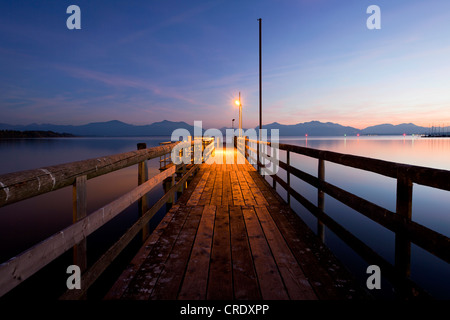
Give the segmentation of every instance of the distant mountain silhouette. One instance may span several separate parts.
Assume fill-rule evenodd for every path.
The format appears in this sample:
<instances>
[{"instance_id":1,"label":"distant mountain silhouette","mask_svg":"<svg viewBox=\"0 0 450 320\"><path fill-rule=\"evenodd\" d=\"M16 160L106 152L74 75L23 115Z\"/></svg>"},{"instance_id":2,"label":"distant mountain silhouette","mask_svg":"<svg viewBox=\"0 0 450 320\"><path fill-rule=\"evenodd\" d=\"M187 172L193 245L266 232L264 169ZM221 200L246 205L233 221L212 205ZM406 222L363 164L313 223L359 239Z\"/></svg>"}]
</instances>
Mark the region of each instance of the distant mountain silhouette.
<instances>
[{"instance_id":1,"label":"distant mountain silhouette","mask_svg":"<svg viewBox=\"0 0 450 320\"><path fill-rule=\"evenodd\" d=\"M411 123L406 123L397 125L387 124L382 124L368 127L361 131L364 134L400 134L400 135L405 133L408 134L424 134L428 132L429 128L417 126Z\"/></svg>"},{"instance_id":2,"label":"distant mountain silhouette","mask_svg":"<svg viewBox=\"0 0 450 320\"><path fill-rule=\"evenodd\" d=\"M300 123L293 125L283 125L276 122L262 126L265 129L279 129L279 136L305 136L306 134L309 136L341 136L345 135L350 136L359 134L364 135L383 135L412 134L423 134L430 130L425 127L417 126L411 123L398 125L386 124L368 127L362 130L348 126L343 126L339 124L330 122L325 123L317 121L312 121L310 122Z\"/></svg>"},{"instance_id":3,"label":"distant mountain silhouette","mask_svg":"<svg viewBox=\"0 0 450 320\"><path fill-rule=\"evenodd\" d=\"M193 135L194 131L194 127L184 122L173 122L165 120L160 122L156 122L148 125L132 125L116 120L111 121L90 123L85 125L74 126L70 125L32 124L23 126L19 125L15 126L6 124L0 124L0 130L38 131L49 131L69 133L78 136L101 136L116 137L139 136L170 136L175 129L181 128L186 129Z\"/></svg>"},{"instance_id":4,"label":"distant mountain silhouette","mask_svg":"<svg viewBox=\"0 0 450 320\"><path fill-rule=\"evenodd\" d=\"M4 130L0 130L0 139L29 138L45 138L66 137L74 137L74 135L65 133L58 133L51 131L24 131Z\"/></svg>"},{"instance_id":5,"label":"distant mountain silhouette","mask_svg":"<svg viewBox=\"0 0 450 320\"><path fill-rule=\"evenodd\" d=\"M33 131L50 131L62 133L67 133L78 136L102 136L117 137L122 136L126 137L137 136L170 136L175 129L183 128L189 131L192 136L194 133L194 126L190 125L185 122L175 122L166 120L146 125L132 125L116 120L92 123L77 126L69 125L40 124L18 125L0 124L0 130ZM329 122L309 121L311 122L300 123L292 125L284 125L276 122L264 125L262 129L278 129L280 136L304 136L306 133L309 136L341 136L346 135L350 136L358 134L364 135L368 135L413 134L423 134L428 132L429 128L417 126L411 123L399 124L400 125L382 124L368 127L362 130L348 126L343 126L336 123ZM224 127L220 129L225 135L227 129L232 129ZM258 130L258 126L254 129Z\"/></svg>"},{"instance_id":6,"label":"distant mountain silhouette","mask_svg":"<svg viewBox=\"0 0 450 320\"><path fill-rule=\"evenodd\" d=\"M267 125L263 125L263 129L279 129L279 135L284 136L305 136L306 134L309 136L343 136L344 134L351 135L355 135L361 130L351 127L345 126L335 123L328 122L324 123L317 121L312 121L310 122L300 123L293 125L283 125L276 122ZM259 126L255 128L258 130Z\"/></svg>"}]
</instances>

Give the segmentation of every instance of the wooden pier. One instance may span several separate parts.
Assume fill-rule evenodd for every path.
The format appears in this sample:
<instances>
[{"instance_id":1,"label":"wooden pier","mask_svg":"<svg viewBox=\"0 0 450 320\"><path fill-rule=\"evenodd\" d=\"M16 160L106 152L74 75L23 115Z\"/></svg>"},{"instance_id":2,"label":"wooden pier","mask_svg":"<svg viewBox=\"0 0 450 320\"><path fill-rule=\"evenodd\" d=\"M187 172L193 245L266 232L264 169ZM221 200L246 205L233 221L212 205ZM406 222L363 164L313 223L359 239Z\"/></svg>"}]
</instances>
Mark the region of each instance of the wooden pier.
<instances>
[{"instance_id":1,"label":"wooden pier","mask_svg":"<svg viewBox=\"0 0 450 320\"><path fill-rule=\"evenodd\" d=\"M361 286L323 243L325 226L370 265L378 265L383 271L383 276L393 285L397 297L401 299L429 298L429 294L412 281L410 275L411 245L415 244L446 263L450 263L450 238L412 220L413 188L414 183L450 192L450 171L409 165L284 144L274 145L244 138L239 140L238 151L234 148L214 153L214 141L204 137L188 142L163 143L159 146L148 148L143 144L138 144L138 150L71 163L0 175L0 207L66 187L71 185L73 192L73 223L62 230L5 262L0 265L0 298L68 251L73 251L73 264L81 268L81 289L68 289L60 294L60 299L81 299L89 297L89 288L135 238L141 234L143 245L106 294L105 299L146 300L188 299L213 300L276 300L357 299L371 298L367 290ZM395 213L327 182L325 176L325 163L334 163L396 179L397 184ZM336 221L325 212L325 193L395 234L395 262L388 261ZM87 180L134 165L138 167L138 186L132 190L93 212L86 212ZM94 262L87 261L87 237L137 202L140 217L121 237ZM260 153L264 159L273 159L277 151L285 152L285 161L278 161L279 168L286 174L286 179L272 173L268 183L259 171L263 163L258 163L255 168L249 161L254 161L259 147L271 149ZM291 164L290 153L317 159L317 175L312 175ZM312 231L290 207L292 197L317 219L317 231ZM311 202L291 185L291 176L302 180L317 189L317 205ZM164 205L170 208L155 229L150 233L149 222ZM147 160L159 158L161 166L159 174L148 178ZM164 186L164 195L155 203L148 203L147 194L151 189ZM187 156L187 163L177 165L170 162L172 152L182 158ZM277 192L276 184L287 192L287 201L283 200ZM214 154L214 158L224 160L211 164L208 160ZM195 150L200 151L201 157L195 161Z\"/></svg>"},{"instance_id":2,"label":"wooden pier","mask_svg":"<svg viewBox=\"0 0 450 320\"><path fill-rule=\"evenodd\" d=\"M260 299L277 300L282 299L309 300L318 299L355 298L361 295L351 278L329 252L325 261L320 261L311 249L319 247L326 251L307 228L247 161L243 164L237 164L236 157L233 164L214 164L202 164L193 181L156 229L107 295L106 299L148 300L173 299L205 300Z\"/></svg>"}]
</instances>

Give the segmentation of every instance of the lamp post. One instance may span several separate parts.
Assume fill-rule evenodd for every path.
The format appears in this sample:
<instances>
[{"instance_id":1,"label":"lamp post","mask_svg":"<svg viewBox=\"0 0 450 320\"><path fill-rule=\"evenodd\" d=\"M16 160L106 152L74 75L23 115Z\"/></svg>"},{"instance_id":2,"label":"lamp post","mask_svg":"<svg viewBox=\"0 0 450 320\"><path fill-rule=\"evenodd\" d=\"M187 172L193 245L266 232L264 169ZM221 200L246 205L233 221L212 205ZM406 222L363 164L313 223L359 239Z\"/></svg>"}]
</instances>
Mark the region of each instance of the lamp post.
<instances>
[{"instance_id":1,"label":"lamp post","mask_svg":"<svg viewBox=\"0 0 450 320\"><path fill-rule=\"evenodd\" d=\"M237 100L236 99L235 104L239 106L239 137L242 137L242 110L241 95L239 91L239 100Z\"/></svg>"},{"instance_id":2,"label":"lamp post","mask_svg":"<svg viewBox=\"0 0 450 320\"><path fill-rule=\"evenodd\" d=\"M234 133L234 123L235 119L232 119L232 127Z\"/></svg>"},{"instance_id":3,"label":"lamp post","mask_svg":"<svg viewBox=\"0 0 450 320\"><path fill-rule=\"evenodd\" d=\"M262 128L262 19L260 18L256 20L260 21L259 22L259 130L258 141L261 140ZM260 160L260 146L258 143L257 148L257 168L259 173L261 173Z\"/></svg>"}]
</instances>

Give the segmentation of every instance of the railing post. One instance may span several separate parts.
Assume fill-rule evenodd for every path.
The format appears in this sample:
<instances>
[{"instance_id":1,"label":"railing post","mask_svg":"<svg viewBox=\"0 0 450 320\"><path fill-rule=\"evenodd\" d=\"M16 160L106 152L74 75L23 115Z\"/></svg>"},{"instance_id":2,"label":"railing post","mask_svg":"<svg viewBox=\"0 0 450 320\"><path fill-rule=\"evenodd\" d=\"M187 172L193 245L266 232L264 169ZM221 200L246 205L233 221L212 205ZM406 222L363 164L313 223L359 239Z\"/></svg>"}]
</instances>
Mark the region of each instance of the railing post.
<instances>
[{"instance_id":1,"label":"railing post","mask_svg":"<svg viewBox=\"0 0 450 320\"><path fill-rule=\"evenodd\" d=\"M290 197L291 199L290 190L290 152L288 151L286 151L286 160L287 168L286 172L287 176L287 183L288 187L287 192L287 202L290 207Z\"/></svg>"},{"instance_id":2,"label":"railing post","mask_svg":"<svg viewBox=\"0 0 450 320\"><path fill-rule=\"evenodd\" d=\"M323 159L319 157L318 166L318 175L319 183L323 182L325 179L325 163ZM324 226L322 221L318 218L317 225L317 233L321 241L324 242L325 237L324 232ZM319 210L324 211L324 193L319 184L318 191L318 206Z\"/></svg>"},{"instance_id":3,"label":"railing post","mask_svg":"<svg viewBox=\"0 0 450 320\"><path fill-rule=\"evenodd\" d=\"M397 193L396 212L403 217L405 222L410 221L412 217L412 204L413 184L411 178L408 177L406 170L399 168L397 176ZM395 266L397 270L403 277L410 277L410 265L411 243L407 236L401 231L397 231L395 238Z\"/></svg>"},{"instance_id":4,"label":"railing post","mask_svg":"<svg viewBox=\"0 0 450 320\"><path fill-rule=\"evenodd\" d=\"M165 179L163 183L164 193L167 193L175 184L175 179L176 173L173 174L173 175ZM174 193L172 193L168 198L166 202L166 211L169 211L171 208L174 202Z\"/></svg>"},{"instance_id":5,"label":"railing post","mask_svg":"<svg viewBox=\"0 0 450 320\"><path fill-rule=\"evenodd\" d=\"M87 198L86 194L87 180L87 175L77 177L75 182L73 186L73 221L74 223L86 217L87 213ZM74 264L78 266L83 273L87 268L87 256L86 237L73 247L73 260Z\"/></svg>"},{"instance_id":6,"label":"railing post","mask_svg":"<svg viewBox=\"0 0 450 320\"><path fill-rule=\"evenodd\" d=\"M169 181L170 181L168 185L168 190L170 190L175 184L176 183L175 180L176 173L174 173L171 177ZM168 201L168 205L170 209L175 201L175 193L172 193L169 198Z\"/></svg>"},{"instance_id":7,"label":"railing post","mask_svg":"<svg viewBox=\"0 0 450 320\"><path fill-rule=\"evenodd\" d=\"M276 192L276 182L275 178L276 174L275 172L272 176L271 174L272 180L272 187ZM286 154L290 153L288 152L290 151L286 151ZM272 151L273 152L273 148ZM273 153L272 154L273 157Z\"/></svg>"},{"instance_id":8,"label":"railing post","mask_svg":"<svg viewBox=\"0 0 450 320\"><path fill-rule=\"evenodd\" d=\"M261 139L260 135L257 140L256 146L257 148L256 158L257 166L257 171L260 175L261 173L261 169L260 152L260 137Z\"/></svg>"},{"instance_id":9,"label":"railing post","mask_svg":"<svg viewBox=\"0 0 450 320\"><path fill-rule=\"evenodd\" d=\"M247 152L248 141L245 136L244 138L243 136L244 142L244 158L247 159L247 158L250 154L251 153Z\"/></svg>"},{"instance_id":10,"label":"railing post","mask_svg":"<svg viewBox=\"0 0 450 320\"><path fill-rule=\"evenodd\" d=\"M138 185L140 185L144 183L148 180L148 171L147 162L146 160L139 163L138 164ZM147 195L143 195L138 201L138 207L139 217L143 216L148 209L148 206ZM143 242L145 241L148 236L149 232L149 228L148 224L143 227L142 232L142 238ZM138 143L137 145L137 149L139 150L146 149L147 147L145 143Z\"/></svg>"},{"instance_id":11,"label":"railing post","mask_svg":"<svg viewBox=\"0 0 450 320\"><path fill-rule=\"evenodd\" d=\"M186 165L187 164L183 163L178 166L177 167L176 173L177 179L181 179L184 175L186 171ZM178 189L177 192L177 197L179 197L182 193L184 190L184 186L185 185L181 184ZM184 152L184 148L182 148L181 150L180 148L179 155L180 159L183 159Z\"/></svg>"}]
</instances>

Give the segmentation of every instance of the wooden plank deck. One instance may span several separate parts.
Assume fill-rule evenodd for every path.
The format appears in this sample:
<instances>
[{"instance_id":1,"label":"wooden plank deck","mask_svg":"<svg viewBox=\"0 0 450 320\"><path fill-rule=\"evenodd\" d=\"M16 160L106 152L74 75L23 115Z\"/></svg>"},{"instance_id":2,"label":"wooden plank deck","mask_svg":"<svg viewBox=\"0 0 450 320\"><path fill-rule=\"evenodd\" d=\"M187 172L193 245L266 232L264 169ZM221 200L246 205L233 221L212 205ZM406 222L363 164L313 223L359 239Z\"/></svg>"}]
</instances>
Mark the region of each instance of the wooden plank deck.
<instances>
[{"instance_id":1,"label":"wooden plank deck","mask_svg":"<svg viewBox=\"0 0 450 320\"><path fill-rule=\"evenodd\" d=\"M199 171L188 187L170 210L108 293L104 299L151 300L173 300L178 299L207 300L286 300L347 299L365 297L364 293L337 260L249 163L239 164L202 164Z\"/></svg>"}]
</instances>

